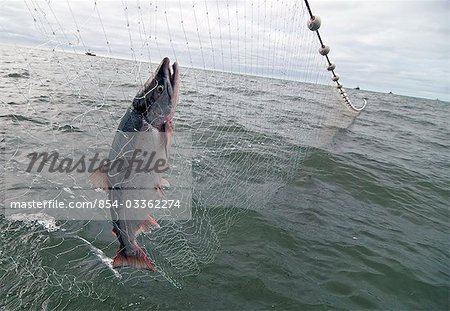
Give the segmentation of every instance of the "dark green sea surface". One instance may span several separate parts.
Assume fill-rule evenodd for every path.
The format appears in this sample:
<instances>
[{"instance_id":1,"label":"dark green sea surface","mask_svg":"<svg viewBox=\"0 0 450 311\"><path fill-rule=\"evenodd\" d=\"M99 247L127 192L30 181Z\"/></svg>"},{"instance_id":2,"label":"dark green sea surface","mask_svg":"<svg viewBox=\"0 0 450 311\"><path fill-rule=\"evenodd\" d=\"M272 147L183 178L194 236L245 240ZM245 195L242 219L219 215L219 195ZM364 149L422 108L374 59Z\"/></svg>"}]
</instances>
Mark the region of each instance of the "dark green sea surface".
<instances>
[{"instance_id":1,"label":"dark green sea surface","mask_svg":"<svg viewBox=\"0 0 450 311\"><path fill-rule=\"evenodd\" d=\"M370 98L367 108L358 115L347 109L330 87L182 68L182 86L174 133L190 133L192 140L191 160L193 181L193 220L169 225L139 240L159 268L156 273L123 269L114 272L109 264L118 246L107 221L62 221L42 216L0 217L0 310L360 310L371 309L394 310L449 310L449 103L445 102L364 91L348 90L356 102L363 97ZM73 133L86 135L86 140L74 142L78 149L88 148L96 136L108 146L121 116L149 71L130 61L47 52L36 50L17 54L15 49L2 47L0 70L0 127L2 143L2 192L6 194L27 187L35 176L20 173L27 154L48 144L70 140ZM46 189L59 189L62 197L71 195L70 185L58 184L59 180L43 179L37 182ZM28 192L24 198L33 199L33 192ZM52 196L54 190L42 191Z\"/></svg>"}]
</instances>

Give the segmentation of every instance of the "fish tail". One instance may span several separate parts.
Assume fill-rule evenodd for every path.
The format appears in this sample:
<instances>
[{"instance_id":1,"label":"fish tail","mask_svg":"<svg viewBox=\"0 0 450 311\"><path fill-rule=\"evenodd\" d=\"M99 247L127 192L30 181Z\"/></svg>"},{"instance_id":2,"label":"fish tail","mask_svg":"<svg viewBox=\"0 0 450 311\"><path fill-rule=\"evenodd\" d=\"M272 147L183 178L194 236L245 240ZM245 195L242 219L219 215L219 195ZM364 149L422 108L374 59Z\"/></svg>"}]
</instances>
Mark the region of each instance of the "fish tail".
<instances>
[{"instance_id":1,"label":"fish tail","mask_svg":"<svg viewBox=\"0 0 450 311\"><path fill-rule=\"evenodd\" d=\"M114 268L123 267L127 266L139 269L146 269L155 272L154 265L139 245L135 241L135 249L132 255L126 255L123 248L121 248L117 251L116 255L113 260L112 267Z\"/></svg>"},{"instance_id":2,"label":"fish tail","mask_svg":"<svg viewBox=\"0 0 450 311\"><path fill-rule=\"evenodd\" d=\"M113 268L115 268L127 266L140 269L145 269L155 271L153 264L151 261L142 249L137 243L134 239L132 243L134 247L132 247L132 251L125 252L126 247L122 243L113 260ZM160 228L160 226L155 219L148 215L147 215L146 219L139 224L133 231L133 236L136 236L145 231L154 230ZM122 231L118 228L114 226L113 232L119 239L121 241L120 234Z\"/></svg>"}]
</instances>

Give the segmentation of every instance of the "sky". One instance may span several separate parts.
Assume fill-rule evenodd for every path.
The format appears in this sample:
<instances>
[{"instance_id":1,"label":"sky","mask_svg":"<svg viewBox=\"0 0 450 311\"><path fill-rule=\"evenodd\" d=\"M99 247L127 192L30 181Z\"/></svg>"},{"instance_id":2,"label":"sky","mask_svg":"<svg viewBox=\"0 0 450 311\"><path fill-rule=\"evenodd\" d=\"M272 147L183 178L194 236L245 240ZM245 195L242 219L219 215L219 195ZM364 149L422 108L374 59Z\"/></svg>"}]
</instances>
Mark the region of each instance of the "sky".
<instances>
[{"instance_id":1,"label":"sky","mask_svg":"<svg viewBox=\"0 0 450 311\"><path fill-rule=\"evenodd\" d=\"M317 51L319 44L316 35L306 28L307 13L302 1L241 0L237 1L214 0L148 1L137 0L109 1L80 1L0 0L0 43L50 48L83 53L88 50L99 55L145 60L156 62L166 55L188 66L301 80L322 83L323 77L329 78L323 58ZM319 31L325 43L331 47L330 58L336 65L336 70L344 86L383 92L391 91L398 94L450 101L448 89L449 77L449 0L404 1L396 0L389 1L377 0L339 1L309 0L313 13L321 17L322 25Z\"/></svg>"}]
</instances>

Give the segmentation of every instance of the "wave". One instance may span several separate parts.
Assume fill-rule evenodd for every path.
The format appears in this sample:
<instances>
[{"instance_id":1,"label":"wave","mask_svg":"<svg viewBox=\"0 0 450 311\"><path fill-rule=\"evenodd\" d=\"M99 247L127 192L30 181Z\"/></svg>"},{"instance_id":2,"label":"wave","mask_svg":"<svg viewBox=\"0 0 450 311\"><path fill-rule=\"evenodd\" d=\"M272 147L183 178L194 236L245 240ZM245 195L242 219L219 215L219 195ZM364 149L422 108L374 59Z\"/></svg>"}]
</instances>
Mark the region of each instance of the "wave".
<instances>
[{"instance_id":1,"label":"wave","mask_svg":"<svg viewBox=\"0 0 450 311\"><path fill-rule=\"evenodd\" d=\"M23 78L28 79L30 76L29 72L26 70L24 71L20 72L22 73L16 72L10 73L5 76L7 78Z\"/></svg>"},{"instance_id":2,"label":"wave","mask_svg":"<svg viewBox=\"0 0 450 311\"><path fill-rule=\"evenodd\" d=\"M23 222L28 227L32 227L37 225L43 228L48 232L53 232L57 231L62 228L56 224L55 218L47 214L40 212L37 213L30 214L26 213L16 213L6 216L6 219L17 222Z\"/></svg>"},{"instance_id":3,"label":"wave","mask_svg":"<svg viewBox=\"0 0 450 311\"><path fill-rule=\"evenodd\" d=\"M15 114L8 114L6 115L0 115L0 118L4 118L12 120L17 122L18 121L27 121L38 124L45 125L49 123L37 120L33 118L21 115Z\"/></svg>"},{"instance_id":4,"label":"wave","mask_svg":"<svg viewBox=\"0 0 450 311\"><path fill-rule=\"evenodd\" d=\"M53 129L58 131L65 132L82 132L84 131L77 127L72 125L66 124L67 125L59 126L54 126Z\"/></svg>"}]
</instances>

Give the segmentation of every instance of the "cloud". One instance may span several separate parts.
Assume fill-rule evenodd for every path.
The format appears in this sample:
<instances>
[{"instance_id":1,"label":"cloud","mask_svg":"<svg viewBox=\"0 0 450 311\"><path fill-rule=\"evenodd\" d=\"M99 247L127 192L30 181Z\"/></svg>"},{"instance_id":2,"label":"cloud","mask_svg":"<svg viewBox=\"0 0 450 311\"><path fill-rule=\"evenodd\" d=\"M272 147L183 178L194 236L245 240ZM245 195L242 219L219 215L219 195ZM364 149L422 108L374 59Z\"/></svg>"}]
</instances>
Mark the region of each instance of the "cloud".
<instances>
[{"instance_id":1,"label":"cloud","mask_svg":"<svg viewBox=\"0 0 450 311\"><path fill-rule=\"evenodd\" d=\"M330 56L336 60L338 72L345 73L346 80L351 84L358 84L362 87L382 91L391 90L395 92L408 95L432 98L449 99L448 88L448 60L449 50L447 21L448 1L348 1L344 2L318 1L315 5L317 14L322 16L324 21L321 31L328 42L332 47L332 52ZM345 5L345 10L340 6Z\"/></svg>"},{"instance_id":2,"label":"cloud","mask_svg":"<svg viewBox=\"0 0 450 311\"><path fill-rule=\"evenodd\" d=\"M305 27L307 12L302 1L242 1L229 3L224 1L95 1L26 1L3 1L0 5L3 14L0 18L0 42L33 45L44 44L48 47L81 52L88 50L104 55L147 60L155 62L167 55L189 66L313 81L320 75L322 83L329 83L329 75L325 68L325 62L317 52L319 45L317 37ZM424 97L448 99L448 45L447 1L311 1L312 11L322 17L321 35L325 42L331 46L330 58L337 64L337 71L345 85L352 87L358 85L367 89Z\"/></svg>"}]
</instances>

